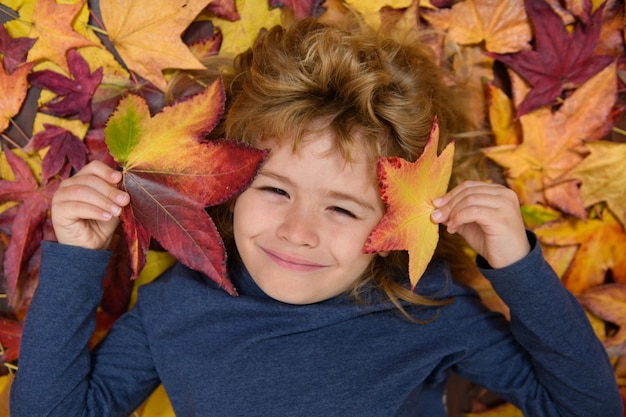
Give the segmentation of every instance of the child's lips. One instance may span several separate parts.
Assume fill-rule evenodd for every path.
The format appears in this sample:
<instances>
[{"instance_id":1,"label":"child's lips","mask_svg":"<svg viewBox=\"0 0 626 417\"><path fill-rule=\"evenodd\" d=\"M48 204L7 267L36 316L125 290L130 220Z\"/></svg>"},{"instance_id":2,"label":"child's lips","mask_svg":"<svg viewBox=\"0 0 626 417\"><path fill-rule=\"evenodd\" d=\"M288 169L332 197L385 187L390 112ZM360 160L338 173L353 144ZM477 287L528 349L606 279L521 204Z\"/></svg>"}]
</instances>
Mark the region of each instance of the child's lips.
<instances>
[{"instance_id":1,"label":"child's lips","mask_svg":"<svg viewBox=\"0 0 626 417\"><path fill-rule=\"evenodd\" d=\"M273 262L282 267L288 269L295 271L313 271L318 270L326 266L317 262L302 258L293 256L283 253L266 249L262 249L266 254Z\"/></svg>"}]
</instances>

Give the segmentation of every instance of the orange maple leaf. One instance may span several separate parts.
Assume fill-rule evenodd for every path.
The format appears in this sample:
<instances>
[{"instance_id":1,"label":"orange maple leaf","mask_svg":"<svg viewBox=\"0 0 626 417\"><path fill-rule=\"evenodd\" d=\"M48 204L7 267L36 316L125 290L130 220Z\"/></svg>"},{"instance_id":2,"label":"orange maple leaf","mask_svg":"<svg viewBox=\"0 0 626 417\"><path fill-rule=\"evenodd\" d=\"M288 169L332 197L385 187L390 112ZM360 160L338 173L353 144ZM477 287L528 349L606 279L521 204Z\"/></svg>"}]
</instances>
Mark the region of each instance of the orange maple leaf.
<instances>
[{"instance_id":1,"label":"orange maple leaf","mask_svg":"<svg viewBox=\"0 0 626 417\"><path fill-rule=\"evenodd\" d=\"M582 183L580 190L584 203L588 206L605 201L614 214L626 228L626 177L624 169L626 165L626 144L604 141L587 143L590 154L568 174L568 177L580 179Z\"/></svg>"},{"instance_id":2,"label":"orange maple leaf","mask_svg":"<svg viewBox=\"0 0 626 417\"><path fill-rule=\"evenodd\" d=\"M563 277L563 281L566 286L573 294L577 295L605 282L607 270L611 270L613 278L616 282L626 284L626 232L614 215L609 210L604 209L599 218L588 219L584 221L570 217L553 223L547 223L534 229L541 242L548 245L565 246L578 245L578 249L567 271Z\"/></svg>"},{"instance_id":3,"label":"orange maple leaf","mask_svg":"<svg viewBox=\"0 0 626 417\"><path fill-rule=\"evenodd\" d=\"M448 144L438 158L437 153L439 137L439 129L436 118L428 141L420 158L412 163L398 157L380 158L378 164L379 189L387 210L380 222L372 231L365 245L364 251L370 253L394 250L409 250L409 278L413 289L425 270L433 255L439 238L438 232L439 226L431 220L430 216L434 208L432 200L446 192L453 164L454 144Z\"/></svg>"},{"instance_id":4,"label":"orange maple leaf","mask_svg":"<svg viewBox=\"0 0 626 417\"><path fill-rule=\"evenodd\" d=\"M34 64L35 63L27 63L20 66L10 75L6 71L0 59L0 91L2 92L0 95L0 133L8 128L10 121L20 110L27 94L28 88L27 76Z\"/></svg>"},{"instance_id":5,"label":"orange maple leaf","mask_svg":"<svg viewBox=\"0 0 626 417\"><path fill-rule=\"evenodd\" d=\"M599 286L591 289L578 297L579 302L592 312L596 316L619 327L619 330L602 342L610 356L622 356L626 355L626 285L613 283Z\"/></svg>"},{"instance_id":6,"label":"orange maple leaf","mask_svg":"<svg viewBox=\"0 0 626 417\"><path fill-rule=\"evenodd\" d=\"M544 107L520 117L523 134L523 142L519 145L506 145L483 149L487 156L505 169L505 175L510 186L517 192L522 204L548 204L581 218L586 216L585 208L575 180L568 180L564 175L582 161L585 153L584 140L596 140L602 137L610 127L606 123L617 97L616 65L610 65L585 83L563 102L558 111L553 112L550 108Z\"/></svg>"},{"instance_id":7,"label":"orange maple leaf","mask_svg":"<svg viewBox=\"0 0 626 417\"><path fill-rule=\"evenodd\" d=\"M167 82L163 75L162 71L169 68L197 70L204 69L203 65L197 60L181 39L181 34L202 10L206 7L210 0L201 0L190 2L186 0L172 0L161 2L150 0L101 0L100 5L103 21L109 37L115 48L129 69L150 82L165 92Z\"/></svg>"},{"instance_id":8,"label":"orange maple leaf","mask_svg":"<svg viewBox=\"0 0 626 417\"><path fill-rule=\"evenodd\" d=\"M499 53L510 53L530 48L531 31L525 9L523 0L505 0L501 1L483 0L467 0L453 5L450 17L448 37L462 45L476 44L484 42L487 51Z\"/></svg>"},{"instance_id":9,"label":"orange maple leaf","mask_svg":"<svg viewBox=\"0 0 626 417\"><path fill-rule=\"evenodd\" d=\"M69 74L66 53L70 49L96 45L86 38L78 34L72 27L72 22L85 3L84 1L74 4L59 4L54 0L38 0L37 5L32 14L32 24L29 35L30 38L38 38L29 52L27 60L35 62L41 60L48 60L56 64Z\"/></svg>"}]
</instances>

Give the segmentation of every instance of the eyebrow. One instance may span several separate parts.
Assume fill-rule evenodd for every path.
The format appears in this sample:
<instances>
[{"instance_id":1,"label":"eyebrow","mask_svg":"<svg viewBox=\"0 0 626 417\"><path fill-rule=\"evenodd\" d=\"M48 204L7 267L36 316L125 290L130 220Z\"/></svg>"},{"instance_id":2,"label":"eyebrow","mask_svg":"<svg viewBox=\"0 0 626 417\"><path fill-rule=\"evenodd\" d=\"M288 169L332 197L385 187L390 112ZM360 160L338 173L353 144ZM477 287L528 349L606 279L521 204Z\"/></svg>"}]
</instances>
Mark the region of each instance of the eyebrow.
<instances>
[{"instance_id":1,"label":"eyebrow","mask_svg":"<svg viewBox=\"0 0 626 417\"><path fill-rule=\"evenodd\" d=\"M372 211L376 211L374 207L366 201L362 200L355 196L347 193L336 191L329 191L328 194L329 197L334 199L353 203L361 207L366 210ZM268 177L273 178L288 185L294 186L292 181L286 177L276 173L261 170L258 174L258 176L264 176Z\"/></svg>"}]
</instances>

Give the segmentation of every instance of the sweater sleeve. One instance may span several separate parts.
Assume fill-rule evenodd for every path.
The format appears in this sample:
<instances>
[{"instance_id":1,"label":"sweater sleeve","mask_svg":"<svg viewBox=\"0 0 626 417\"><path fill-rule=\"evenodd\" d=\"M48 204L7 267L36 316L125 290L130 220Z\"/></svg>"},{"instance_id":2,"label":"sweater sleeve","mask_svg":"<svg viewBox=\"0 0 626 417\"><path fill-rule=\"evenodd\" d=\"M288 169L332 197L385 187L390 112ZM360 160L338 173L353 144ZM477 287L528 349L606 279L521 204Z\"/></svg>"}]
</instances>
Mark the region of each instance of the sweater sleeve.
<instances>
[{"instance_id":1,"label":"sweater sleeve","mask_svg":"<svg viewBox=\"0 0 626 417\"><path fill-rule=\"evenodd\" d=\"M110 256L108 252L88 250L49 242L42 242L42 259L39 282L25 320L18 368L11 392L11 417L64 416L129 416L159 383L150 355L147 342L143 333L139 313L135 311L124 316L124 337L113 336L111 343L117 349L109 349L106 355L93 355L89 348L89 342L95 327L95 314L102 295L102 280L105 274Z\"/></svg>"},{"instance_id":2,"label":"sweater sleeve","mask_svg":"<svg viewBox=\"0 0 626 417\"><path fill-rule=\"evenodd\" d=\"M464 326L457 329L468 342L468 355L458 366L458 373L497 393L520 408L528 416L622 417L622 403L611 364L602 345L595 335L584 312L577 301L562 284L552 269L543 258L536 236L529 232L532 251L527 257L512 265L499 269L491 269L483 259L477 259L480 269L510 310L511 318L510 323L495 314L487 314L487 321L478 317L485 315L472 307L465 309Z\"/></svg>"}]
</instances>

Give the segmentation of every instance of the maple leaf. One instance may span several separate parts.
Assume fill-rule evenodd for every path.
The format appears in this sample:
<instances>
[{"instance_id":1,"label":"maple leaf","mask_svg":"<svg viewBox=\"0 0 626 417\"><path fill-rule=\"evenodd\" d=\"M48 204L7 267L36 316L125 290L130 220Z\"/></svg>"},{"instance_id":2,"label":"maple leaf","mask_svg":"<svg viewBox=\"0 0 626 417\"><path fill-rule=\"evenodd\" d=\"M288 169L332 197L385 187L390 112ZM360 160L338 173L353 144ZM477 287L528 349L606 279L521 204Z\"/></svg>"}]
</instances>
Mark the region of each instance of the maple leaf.
<instances>
[{"instance_id":1,"label":"maple leaf","mask_svg":"<svg viewBox=\"0 0 626 417\"><path fill-rule=\"evenodd\" d=\"M43 235L42 225L46 219L53 192L58 188L59 182L55 180L50 181L46 186L40 187L32 172L26 162L9 150L5 149L4 154L9 165L12 169L15 177L15 181L0 180L0 203L11 201L22 202L11 224L11 239L4 257L3 266L8 285L7 290L11 298L16 287L20 271L25 268L29 260L38 248Z\"/></svg>"},{"instance_id":2,"label":"maple leaf","mask_svg":"<svg viewBox=\"0 0 626 417\"><path fill-rule=\"evenodd\" d=\"M11 37L3 25L0 24L0 52L3 56L3 63L6 70L10 75L20 64L25 63L28 52L35 42L36 40L25 37L21 37L15 38Z\"/></svg>"},{"instance_id":3,"label":"maple leaf","mask_svg":"<svg viewBox=\"0 0 626 417\"><path fill-rule=\"evenodd\" d=\"M394 0L378 1L346 0L346 2L350 8L359 12L365 21L371 26L376 29L380 28L381 22L380 9L384 6L396 9L401 9L408 8L414 2L411 0Z\"/></svg>"},{"instance_id":4,"label":"maple leaf","mask_svg":"<svg viewBox=\"0 0 626 417\"><path fill-rule=\"evenodd\" d=\"M611 112L617 96L616 70L615 65L610 65L585 83L568 97L555 113L546 107L537 110L520 117L524 139L520 145L506 145L483 149L488 157L504 168L508 183L518 194L522 204L532 204L536 203L549 204L565 212L582 218L586 217L585 207L581 197L575 180L567 180L565 175L584 159L585 150L583 140L595 140L606 134L610 126L605 123Z\"/></svg>"},{"instance_id":5,"label":"maple leaf","mask_svg":"<svg viewBox=\"0 0 626 417\"><path fill-rule=\"evenodd\" d=\"M45 130L41 131L34 135L29 144L24 150L37 150L50 147L43 159L42 164L42 182L46 184L51 177L61 172L66 162L77 171L81 169L86 163L88 150L85 144L76 136L71 132L61 127L53 125L45 124ZM67 174L60 177L67 177Z\"/></svg>"},{"instance_id":6,"label":"maple leaf","mask_svg":"<svg viewBox=\"0 0 626 417\"><path fill-rule=\"evenodd\" d=\"M515 52L529 48L528 42L532 38L522 0L507 0L503 1L481 0L466 0L452 6L450 18L448 36L453 40L462 45L476 44L484 42L487 51L502 53Z\"/></svg>"},{"instance_id":7,"label":"maple leaf","mask_svg":"<svg viewBox=\"0 0 626 417\"><path fill-rule=\"evenodd\" d=\"M213 223L203 208L224 202L241 191L251 182L267 153L229 140L199 142L215 126L222 115L225 97L222 85L219 79L202 92L166 108L151 118L146 101L135 95L130 95L121 101L105 128L106 142L113 157L122 166L124 177L121 185L131 196L131 204L124 208L121 219L129 246L133 273L136 278L144 264L150 238L154 237L166 250L189 267L203 272L231 294L235 291L226 274L224 245Z\"/></svg>"},{"instance_id":8,"label":"maple leaf","mask_svg":"<svg viewBox=\"0 0 626 417\"><path fill-rule=\"evenodd\" d=\"M626 177L624 170L626 163L626 143L614 143L606 141L588 142L587 144L590 154L568 174L569 178L579 179L582 183L580 190L584 203L588 206L605 201L614 214L626 229Z\"/></svg>"},{"instance_id":9,"label":"maple leaf","mask_svg":"<svg viewBox=\"0 0 626 417\"><path fill-rule=\"evenodd\" d=\"M267 2L262 1L240 0L236 0L236 6L241 17L239 20L232 22L228 20L219 18L213 19L213 23L220 28L223 38L220 54L231 55L235 55L242 52L251 47L254 41L262 29L268 29L276 25L281 23L281 9L276 9L270 10Z\"/></svg>"},{"instance_id":10,"label":"maple leaf","mask_svg":"<svg viewBox=\"0 0 626 417\"><path fill-rule=\"evenodd\" d=\"M487 82L486 85L489 110L489 119L490 125L495 137L495 141L496 145L507 145L511 144L516 145L520 143L522 135L521 128L518 120L515 120L514 114L515 110L511 101L501 89L495 86L493 82Z\"/></svg>"},{"instance_id":11,"label":"maple leaf","mask_svg":"<svg viewBox=\"0 0 626 417\"><path fill-rule=\"evenodd\" d=\"M27 76L34 63L28 63L20 66L11 74L7 74L3 65L0 61L0 91L3 91L0 95L0 133L8 128L11 120L20 110L26 97L28 90Z\"/></svg>"},{"instance_id":12,"label":"maple leaf","mask_svg":"<svg viewBox=\"0 0 626 417\"><path fill-rule=\"evenodd\" d=\"M602 342L608 354L615 357L626 355L626 285L622 284L613 283L598 286L590 289L578 297L580 303L598 317L617 326L619 330Z\"/></svg>"},{"instance_id":13,"label":"maple leaf","mask_svg":"<svg viewBox=\"0 0 626 417\"><path fill-rule=\"evenodd\" d=\"M564 89L574 89L602 70L614 60L611 55L594 55L602 25L602 14L604 4L597 9L588 25L579 22L571 34L567 30L561 17L545 1L526 0L526 10L535 28L535 50L522 51L515 54L489 54L494 58L502 62L522 76L533 88L519 105L517 115L519 117L542 106L554 104Z\"/></svg>"},{"instance_id":14,"label":"maple leaf","mask_svg":"<svg viewBox=\"0 0 626 417\"><path fill-rule=\"evenodd\" d=\"M565 246L578 245L579 247L570 266L563 279L564 284L573 294L577 295L605 282L607 270L611 270L614 281L626 284L626 234L622 226L609 210L603 209L599 217L584 220L568 218L555 222L542 225L534 229L541 242L548 245Z\"/></svg>"},{"instance_id":15,"label":"maple leaf","mask_svg":"<svg viewBox=\"0 0 626 417\"><path fill-rule=\"evenodd\" d=\"M18 359L22 334L23 325L20 322L0 316L0 345L4 352L0 358L5 362L10 362Z\"/></svg>"},{"instance_id":16,"label":"maple leaf","mask_svg":"<svg viewBox=\"0 0 626 417\"><path fill-rule=\"evenodd\" d=\"M203 65L197 60L182 41L181 34L211 0L201 0L190 2L186 0L173 0L162 2L158 2L151 0L101 0L100 5L103 20L109 38L117 51L130 70L136 73L150 82L162 91L165 91L167 84L162 71L169 68L188 69L204 69Z\"/></svg>"},{"instance_id":17,"label":"maple leaf","mask_svg":"<svg viewBox=\"0 0 626 417\"><path fill-rule=\"evenodd\" d=\"M75 49L68 51L68 66L72 79L51 70L36 71L29 75L28 80L32 85L50 90L58 96L39 108L40 112L64 118L72 118L76 117L84 123L88 123L91 119L92 114L90 102L95 91L102 79L102 68L97 69L92 75L87 63Z\"/></svg>"},{"instance_id":18,"label":"maple leaf","mask_svg":"<svg viewBox=\"0 0 626 417\"><path fill-rule=\"evenodd\" d=\"M93 42L78 34L72 27L72 21L84 5L84 1L73 4L57 4L55 0L38 0L32 14L32 24L29 37L38 39L28 53L28 61L36 62L40 60L49 60L57 65L66 72L69 72L66 55L68 50L87 46L94 46Z\"/></svg>"},{"instance_id":19,"label":"maple leaf","mask_svg":"<svg viewBox=\"0 0 626 417\"><path fill-rule=\"evenodd\" d=\"M412 288L414 288L432 258L439 238L438 232L439 226L431 220L430 216L434 208L431 200L445 194L451 174L454 151L454 143L449 144L437 158L437 152L439 137L439 129L437 119L435 119L428 141L420 158L413 163L397 157L380 158L377 167L380 193L387 210L380 222L371 232L365 245L364 252L370 253L394 250L409 250L409 276Z\"/></svg>"}]
</instances>

